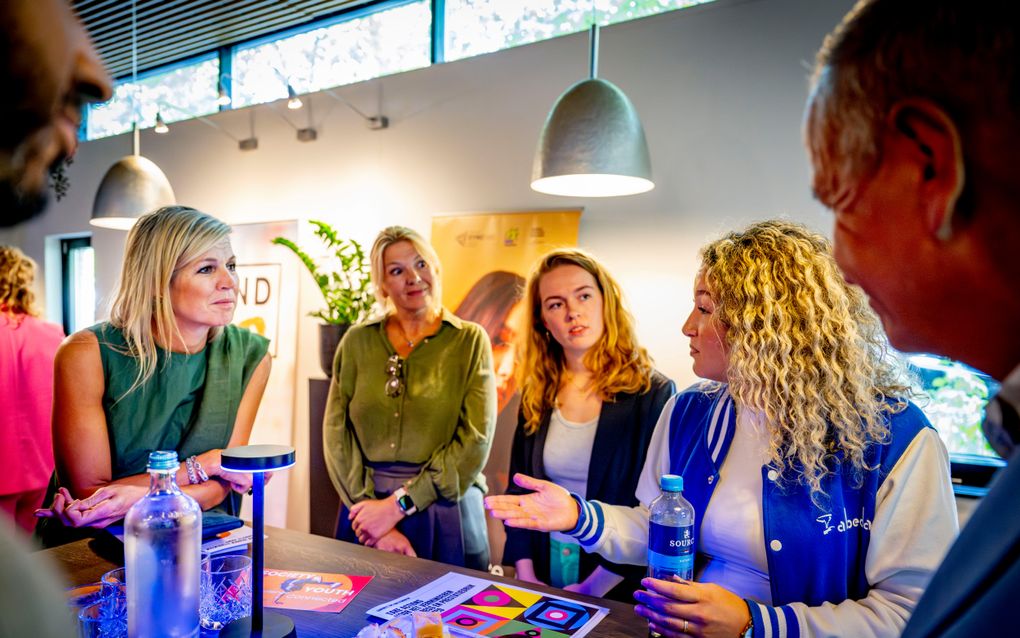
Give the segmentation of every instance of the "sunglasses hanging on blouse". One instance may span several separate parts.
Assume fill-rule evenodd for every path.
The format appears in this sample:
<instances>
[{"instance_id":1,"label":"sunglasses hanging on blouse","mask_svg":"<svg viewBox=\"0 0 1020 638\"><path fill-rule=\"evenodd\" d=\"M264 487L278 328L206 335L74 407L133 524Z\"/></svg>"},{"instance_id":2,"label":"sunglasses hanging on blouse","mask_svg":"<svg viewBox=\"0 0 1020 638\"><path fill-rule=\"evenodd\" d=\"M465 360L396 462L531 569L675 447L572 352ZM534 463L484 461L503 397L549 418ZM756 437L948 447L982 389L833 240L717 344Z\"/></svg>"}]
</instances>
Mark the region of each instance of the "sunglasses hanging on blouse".
<instances>
[{"instance_id":1,"label":"sunglasses hanging on blouse","mask_svg":"<svg viewBox=\"0 0 1020 638\"><path fill-rule=\"evenodd\" d=\"M394 398L400 396L404 389L404 383L402 377L403 360L396 353L387 358L385 371L388 376L385 386L385 392L388 397Z\"/></svg>"}]
</instances>

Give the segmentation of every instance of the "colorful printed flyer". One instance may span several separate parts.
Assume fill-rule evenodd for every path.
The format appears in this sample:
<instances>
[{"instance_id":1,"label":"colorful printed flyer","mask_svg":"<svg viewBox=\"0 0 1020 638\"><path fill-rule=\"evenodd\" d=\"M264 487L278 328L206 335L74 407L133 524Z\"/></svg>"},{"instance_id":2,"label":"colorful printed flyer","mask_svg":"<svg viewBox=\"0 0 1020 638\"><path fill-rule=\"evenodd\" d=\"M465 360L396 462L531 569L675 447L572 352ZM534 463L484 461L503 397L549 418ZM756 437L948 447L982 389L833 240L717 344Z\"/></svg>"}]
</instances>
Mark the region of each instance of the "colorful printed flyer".
<instances>
[{"instance_id":1,"label":"colorful printed flyer","mask_svg":"<svg viewBox=\"0 0 1020 638\"><path fill-rule=\"evenodd\" d=\"M543 638L581 638L590 632L608 613L608 609L544 593L451 572L407 595L370 609L368 615L388 620L416 611L429 611L440 612L445 624L463 634L487 637L528 635Z\"/></svg>"},{"instance_id":2,"label":"colorful printed flyer","mask_svg":"<svg viewBox=\"0 0 1020 638\"><path fill-rule=\"evenodd\" d=\"M372 578L371 576L349 576L351 575L281 570L266 568L264 572L263 608L302 610L335 613L344 609L364 588Z\"/></svg>"},{"instance_id":3,"label":"colorful printed flyer","mask_svg":"<svg viewBox=\"0 0 1020 638\"><path fill-rule=\"evenodd\" d=\"M253 531L251 527L247 526L243 526L222 533L209 540L203 542L202 546L202 550L207 553L212 554L237 550L252 543L253 539Z\"/></svg>"}]
</instances>

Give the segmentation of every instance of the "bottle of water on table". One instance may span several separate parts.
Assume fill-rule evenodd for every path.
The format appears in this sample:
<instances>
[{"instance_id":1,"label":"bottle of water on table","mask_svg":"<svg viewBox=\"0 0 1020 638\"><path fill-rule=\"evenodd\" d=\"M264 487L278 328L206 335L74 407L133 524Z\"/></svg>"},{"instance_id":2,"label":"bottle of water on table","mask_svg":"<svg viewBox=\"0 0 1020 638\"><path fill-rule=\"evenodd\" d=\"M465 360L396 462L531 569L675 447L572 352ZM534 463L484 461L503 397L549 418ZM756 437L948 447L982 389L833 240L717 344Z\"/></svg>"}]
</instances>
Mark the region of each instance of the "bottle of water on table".
<instances>
[{"instance_id":1,"label":"bottle of water on table","mask_svg":"<svg viewBox=\"0 0 1020 638\"><path fill-rule=\"evenodd\" d=\"M692 505L682 496L683 484L682 476L667 474L660 478L660 495L651 503L649 511L649 535L647 559L649 577L671 581L674 575L686 580L693 580L694 557L696 548L694 534L695 513ZM650 636L656 637L660 634L650 631Z\"/></svg>"},{"instance_id":2,"label":"bottle of water on table","mask_svg":"<svg viewBox=\"0 0 1020 638\"><path fill-rule=\"evenodd\" d=\"M125 556L129 638L164 638L194 637L199 635L199 610L201 527L202 513L198 503L180 490L176 482L176 475L179 465L176 451L155 451L149 457L150 491L130 508L125 519Z\"/></svg>"}]
</instances>

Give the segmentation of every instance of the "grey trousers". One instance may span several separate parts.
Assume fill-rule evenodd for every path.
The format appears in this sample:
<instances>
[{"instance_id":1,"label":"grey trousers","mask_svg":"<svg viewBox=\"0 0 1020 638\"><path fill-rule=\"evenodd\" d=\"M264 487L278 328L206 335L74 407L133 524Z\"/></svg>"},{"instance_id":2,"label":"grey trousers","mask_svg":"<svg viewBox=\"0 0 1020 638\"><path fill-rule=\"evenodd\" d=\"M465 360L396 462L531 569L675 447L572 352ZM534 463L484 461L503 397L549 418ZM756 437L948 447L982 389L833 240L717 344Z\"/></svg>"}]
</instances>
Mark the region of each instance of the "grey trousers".
<instances>
[{"instance_id":1,"label":"grey trousers","mask_svg":"<svg viewBox=\"0 0 1020 638\"><path fill-rule=\"evenodd\" d=\"M425 509L405 518L397 524L397 529L408 538L418 557L470 568L487 571L489 562L489 551L482 492L477 486L471 485L457 502L438 500ZM421 466L403 463L372 464L376 498L385 498L420 472ZM357 537L352 528L348 508L342 505L338 514L335 537L340 540L357 543Z\"/></svg>"}]
</instances>

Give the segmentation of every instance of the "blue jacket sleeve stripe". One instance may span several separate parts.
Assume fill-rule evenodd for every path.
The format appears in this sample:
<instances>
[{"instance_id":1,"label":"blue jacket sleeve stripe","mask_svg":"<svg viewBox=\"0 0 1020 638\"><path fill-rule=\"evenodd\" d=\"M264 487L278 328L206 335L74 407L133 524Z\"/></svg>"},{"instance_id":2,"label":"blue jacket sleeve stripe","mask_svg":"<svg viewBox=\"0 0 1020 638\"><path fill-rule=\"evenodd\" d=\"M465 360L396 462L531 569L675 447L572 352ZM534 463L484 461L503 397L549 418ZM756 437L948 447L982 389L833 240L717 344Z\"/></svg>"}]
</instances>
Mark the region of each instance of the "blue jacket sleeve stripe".
<instances>
[{"instance_id":1,"label":"blue jacket sleeve stripe","mask_svg":"<svg viewBox=\"0 0 1020 638\"><path fill-rule=\"evenodd\" d=\"M785 638L785 625L781 620L785 620L779 617L776 608L768 606L765 609L768 615L771 627L772 627L772 635L778 638Z\"/></svg>"},{"instance_id":2,"label":"blue jacket sleeve stripe","mask_svg":"<svg viewBox=\"0 0 1020 638\"><path fill-rule=\"evenodd\" d=\"M572 536L579 537L584 536L590 530L591 522L591 516L588 510L588 504L581 496L571 492L571 496L578 505L578 521L574 528L567 533Z\"/></svg>"},{"instance_id":3,"label":"blue jacket sleeve stripe","mask_svg":"<svg viewBox=\"0 0 1020 638\"><path fill-rule=\"evenodd\" d=\"M724 408L728 394L725 389L716 400L712 411L706 436L707 448L712 449L716 446L717 442L725 438L718 432L720 413Z\"/></svg>"},{"instance_id":4,"label":"blue jacket sleeve stripe","mask_svg":"<svg viewBox=\"0 0 1020 638\"><path fill-rule=\"evenodd\" d=\"M725 411L723 412L719 426L719 436L712 449L711 457L714 463L718 463L723 444L726 439L727 430L729 429L731 411L732 409L732 401L727 393L725 400Z\"/></svg>"},{"instance_id":5,"label":"blue jacket sleeve stripe","mask_svg":"<svg viewBox=\"0 0 1020 638\"><path fill-rule=\"evenodd\" d=\"M585 546L590 546L595 544L601 537L604 530L605 521L603 512L600 506L596 503L586 503L589 509L589 513L592 517L594 524L594 530L583 538L579 538L580 543Z\"/></svg>"},{"instance_id":6,"label":"blue jacket sleeve stripe","mask_svg":"<svg viewBox=\"0 0 1020 638\"><path fill-rule=\"evenodd\" d=\"M754 638L800 638L799 626L794 611L787 606L777 608L765 605L749 600L745 600L752 616L753 628L752 634Z\"/></svg>"},{"instance_id":7,"label":"blue jacket sleeve stripe","mask_svg":"<svg viewBox=\"0 0 1020 638\"><path fill-rule=\"evenodd\" d=\"M785 634L788 638L800 638L799 623L796 615L793 609L789 605L785 605L778 608L780 615L780 619L784 626Z\"/></svg>"},{"instance_id":8,"label":"blue jacket sleeve stripe","mask_svg":"<svg viewBox=\"0 0 1020 638\"><path fill-rule=\"evenodd\" d=\"M765 606L749 599L745 599L751 614L754 628L752 632L753 638L771 638L771 625L769 622L768 615L765 611Z\"/></svg>"},{"instance_id":9,"label":"blue jacket sleeve stripe","mask_svg":"<svg viewBox=\"0 0 1020 638\"><path fill-rule=\"evenodd\" d=\"M575 493L571 493L572 498L576 501L579 507L578 521L574 528L565 533L574 537L584 546L591 546L600 538L604 528L604 515L601 508L598 504L587 501Z\"/></svg>"}]
</instances>

